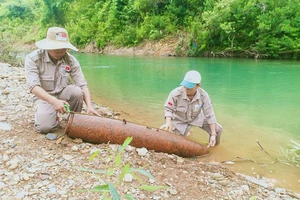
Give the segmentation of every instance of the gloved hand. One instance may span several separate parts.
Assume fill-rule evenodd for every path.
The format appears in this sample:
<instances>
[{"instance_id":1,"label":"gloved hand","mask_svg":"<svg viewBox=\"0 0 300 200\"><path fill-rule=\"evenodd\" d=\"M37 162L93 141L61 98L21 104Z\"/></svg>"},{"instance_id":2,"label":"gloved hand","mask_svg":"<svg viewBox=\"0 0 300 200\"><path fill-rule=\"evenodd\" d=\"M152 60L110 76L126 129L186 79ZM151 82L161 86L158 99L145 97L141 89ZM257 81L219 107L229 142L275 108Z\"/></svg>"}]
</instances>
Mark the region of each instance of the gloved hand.
<instances>
[{"instance_id":1,"label":"gloved hand","mask_svg":"<svg viewBox=\"0 0 300 200\"><path fill-rule=\"evenodd\" d=\"M216 134L212 134L210 137L210 139L209 143L207 147L209 148L211 146L215 146L216 142Z\"/></svg>"},{"instance_id":2,"label":"gloved hand","mask_svg":"<svg viewBox=\"0 0 300 200\"><path fill-rule=\"evenodd\" d=\"M171 132L172 132L173 128L172 122L171 121L171 117L166 117L166 123L159 128L162 129L167 130Z\"/></svg>"}]
</instances>

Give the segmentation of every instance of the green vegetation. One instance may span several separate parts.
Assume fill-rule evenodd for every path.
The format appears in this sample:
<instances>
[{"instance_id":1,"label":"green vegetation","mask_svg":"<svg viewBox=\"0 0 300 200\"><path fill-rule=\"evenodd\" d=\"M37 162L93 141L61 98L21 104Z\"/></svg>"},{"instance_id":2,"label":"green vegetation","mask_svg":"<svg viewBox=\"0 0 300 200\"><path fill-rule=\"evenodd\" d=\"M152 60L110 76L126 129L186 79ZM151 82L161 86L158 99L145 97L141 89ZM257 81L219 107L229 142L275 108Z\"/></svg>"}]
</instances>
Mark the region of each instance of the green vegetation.
<instances>
[{"instance_id":1,"label":"green vegetation","mask_svg":"<svg viewBox=\"0 0 300 200\"><path fill-rule=\"evenodd\" d=\"M284 149L281 148L281 155L284 156L284 160L280 161L287 164L293 164L299 167L300 167L300 143L294 142L296 141L291 140L291 143L288 148Z\"/></svg>"},{"instance_id":2,"label":"green vegetation","mask_svg":"<svg viewBox=\"0 0 300 200\"><path fill-rule=\"evenodd\" d=\"M11 43L6 40L22 43L32 43L45 37L46 30L51 26L61 26L66 28L71 34L72 43L81 48L93 43L99 50L109 44L117 47L137 45L145 41L154 41L169 38L177 38L179 42L176 51L177 56L236 56L262 58L278 58L299 59L300 41L300 0L206 0L202 1L192 0L76 0L0 0L0 48L3 49ZM5 60L4 54L2 49L0 55L1 60Z\"/></svg>"},{"instance_id":3,"label":"green vegetation","mask_svg":"<svg viewBox=\"0 0 300 200\"><path fill-rule=\"evenodd\" d=\"M296 167L300 167L300 144L293 140L291 140L291 144L284 148L280 147L280 151L278 156L274 156L268 153L263 147L257 139L256 141L257 143L263 152L267 154L272 160L272 161L270 164L278 163L278 162L283 164L290 165L295 165ZM269 164L267 164L258 163L255 159L247 157L247 158L236 156L236 159L232 160L228 160L222 161L223 162L221 163L230 164L237 162L242 162L246 161L247 162L251 162L256 163L262 166L269 167Z\"/></svg>"},{"instance_id":4,"label":"green vegetation","mask_svg":"<svg viewBox=\"0 0 300 200\"><path fill-rule=\"evenodd\" d=\"M261 149L263 151L274 160L272 163L280 162L281 163L289 165L294 165L298 167L300 167L300 144L293 140L291 140L291 144L289 144L284 150L281 146L280 150L281 149L280 155L278 157L274 157L267 152L262 146L257 139L256 143L257 142ZM256 161L252 159L248 159L248 161L251 161L256 163Z\"/></svg>"},{"instance_id":5,"label":"green vegetation","mask_svg":"<svg viewBox=\"0 0 300 200\"><path fill-rule=\"evenodd\" d=\"M118 185L122 188L121 184L126 174L131 174L134 179L138 180L138 182L144 185L137 185L133 187L143 190L150 191L154 191L167 188L165 186L145 185L143 180L136 174L138 173L144 175L150 179L155 180L155 178L147 171L141 168L136 169L131 167L129 163L124 163L121 158L122 153L132 140L132 137L128 137L123 144L119 149L117 154L114 158L114 155L113 151L109 156L105 158L105 165L103 165L101 170L97 169L92 169L82 168L79 170L91 172L95 174L99 174L97 177L102 184L94 187L90 190L83 190L89 192L97 192L101 193L101 199L110 199L117 200L121 199L118 191L117 190ZM95 151L89 159L90 162L99 155L100 151ZM128 193L126 194L122 194L121 197L128 199L133 199L133 196ZM115 182L110 182L109 180L113 181Z\"/></svg>"}]
</instances>

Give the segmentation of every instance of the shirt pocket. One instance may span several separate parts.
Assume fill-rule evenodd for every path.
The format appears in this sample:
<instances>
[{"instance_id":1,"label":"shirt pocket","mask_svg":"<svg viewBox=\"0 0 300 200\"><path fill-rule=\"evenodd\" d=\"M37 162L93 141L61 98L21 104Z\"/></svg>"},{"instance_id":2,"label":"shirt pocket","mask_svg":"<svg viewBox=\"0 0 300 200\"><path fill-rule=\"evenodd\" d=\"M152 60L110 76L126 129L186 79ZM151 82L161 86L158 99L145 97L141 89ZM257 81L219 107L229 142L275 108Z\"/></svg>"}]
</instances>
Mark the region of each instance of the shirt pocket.
<instances>
[{"instance_id":1,"label":"shirt pocket","mask_svg":"<svg viewBox=\"0 0 300 200\"><path fill-rule=\"evenodd\" d=\"M49 75L41 75L40 78L41 83L41 87L46 91L53 91L55 87L54 79L55 78Z\"/></svg>"},{"instance_id":2,"label":"shirt pocket","mask_svg":"<svg viewBox=\"0 0 300 200\"><path fill-rule=\"evenodd\" d=\"M192 113L192 117L195 118L198 116L199 116L200 113L203 106L202 104L196 104L193 106Z\"/></svg>"},{"instance_id":3,"label":"shirt pocket","mask_svg":"<svg viewBox=\"0 0 300 200\"><path fill-rule=\"evenodd\" d=\"M177 107L176 110L175 114L181 119L186 119L186 109L183 107Z\"/></svg>"},{"instance_id":4,"label":"shirt pocket","mask_svg":"<svg viewBox=\"0 0 300 200\"><path fill-rule=\"evenodd\" d=\"M69 76L61 76L57 78L57 89L58 87L61 91L63 89L70 84L71 84L70 79L69 81Z\"/></svg>"}]
</instances>

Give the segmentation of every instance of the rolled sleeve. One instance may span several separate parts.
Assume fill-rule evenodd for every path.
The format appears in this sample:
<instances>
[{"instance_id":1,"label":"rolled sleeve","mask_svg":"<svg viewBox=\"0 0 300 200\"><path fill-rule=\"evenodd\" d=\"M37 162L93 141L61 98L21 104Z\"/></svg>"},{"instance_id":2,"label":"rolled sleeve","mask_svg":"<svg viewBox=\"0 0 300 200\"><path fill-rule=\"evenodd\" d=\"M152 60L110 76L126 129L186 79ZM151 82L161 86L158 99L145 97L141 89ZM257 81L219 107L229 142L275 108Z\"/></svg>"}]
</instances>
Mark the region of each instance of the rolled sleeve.
<instances>
[{"instance_id":1,"label":"rolled sleeve","mask_svg":"<svg viewBox=\"0 0 300 200\"><path fill-rule=\"evenodd\" d=\"M175 105L174 100L171 94L170 94L167 99L164 105L164 109L165 117L172 117L173 119L173 114L175 106L173 105Z\"/></svg>"},{"instance_id":2,"label":"rolled sleeve","mask_svg":"<svg viewBox=\"0 0 300 200\"><path fill-rule=\"evenodd\" d=\"M212 124L217 122L216 119L212 103L208 95L207 94L204 98L203 113L203 114L206 119L208 123L208 124Z\"/></svg>"},{"instance_id":3,"label":"rolled sleeve","mask_svg":"<svg viewBox=\"0 0 300 200\"><path fill-rule=\"evenodd\" d=\"M39 72L37 64L30 56L26 56L25 61L25 68L26 76L27 86L30 92L31 92L34 87L37 86L41 86L41 84L39 76Z\"/></svg>"}]
</instances>

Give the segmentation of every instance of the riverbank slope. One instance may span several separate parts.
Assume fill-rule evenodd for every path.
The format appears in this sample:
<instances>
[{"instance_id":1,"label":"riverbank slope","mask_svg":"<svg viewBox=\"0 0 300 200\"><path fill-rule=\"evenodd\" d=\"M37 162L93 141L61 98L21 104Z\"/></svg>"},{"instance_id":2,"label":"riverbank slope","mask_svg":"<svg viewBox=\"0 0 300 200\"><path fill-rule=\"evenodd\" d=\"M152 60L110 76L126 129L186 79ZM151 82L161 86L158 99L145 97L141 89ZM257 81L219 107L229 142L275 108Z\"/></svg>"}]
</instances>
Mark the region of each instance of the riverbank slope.
<instances>
[{"instance_id":1,"label":"riverbank slope","mask_svg":"<svg viewBox=\"0 0 300 200\"><path fill-rule=\"evenodd\" d=\"M99 199L102 194L94 192L82 192L104 183L111 182L116 188L120 196L130 193L136 199L232 199L298 199L300 195L286 189L277 187L270 181L233 173L224 164L208 162L206 157L194 158L182 158L177 156L140 149L130 146L122 153L122 164L128 164L135 169L142 168L153 176L155 180L150 179L146 176L139 175L140 179L135 176L127 176L117 184L121 171L114 163L119 145L107 144L90 144L77 140L73 140L64 135L64 129L66 122L66 116L61 116L60 126L53 132L59 137L55 140L48 140L45 135L36 133L33 126L34 114L34 109L31 96L26 87L24 69L1 63L0 68L1 72L0 81L0 152L0 199ZM120 118L119 113L102 105L94 105L99 112L106 113L106 117ZM80 168L107 171L114 169L115 173L109 176L104 173L95 174ZM141 185L163 186L166 188L155 191L142 190ZM99 155L90 162L89 159L93 152L99 150Z\"/></svg>"}]
</instances>

